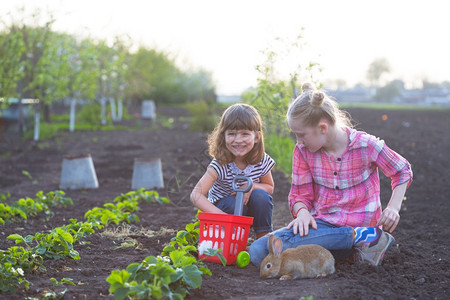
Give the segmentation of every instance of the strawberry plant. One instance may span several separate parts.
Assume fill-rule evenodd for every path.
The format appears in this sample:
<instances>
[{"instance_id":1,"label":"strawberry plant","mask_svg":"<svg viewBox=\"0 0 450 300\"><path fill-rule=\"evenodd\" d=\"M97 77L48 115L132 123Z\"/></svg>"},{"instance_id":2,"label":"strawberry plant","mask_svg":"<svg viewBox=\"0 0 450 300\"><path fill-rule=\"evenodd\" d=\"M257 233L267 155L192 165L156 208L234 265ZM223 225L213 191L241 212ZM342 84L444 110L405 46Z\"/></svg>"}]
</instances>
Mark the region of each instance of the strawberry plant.
<instances>
[{"instance_id":1,"label":"strawberry plant","mask_svg":"<svg viewBox=\"0 0 450 300\"><path fill-rule=\"evenodd\" d=\"M121 202L125 200L129 200L133 199L139 202L150 203L169 203L170 201L165 197L160 197L157 191L147 191L143 188L136 191L131 191L127 193L123 194L122 194L114 199L114 202Z\"/></svg>"},{"instance_id":2,"label":"strawberry plant","mask_svg":"<svg viewBox=\"0 0 450 300\"><path fill-rule=\"evenodd\" d=\"M104 204L104 208L96 207L85 213L85 217L89 223L95 224L100 229L108 225L113 222L117 225L122 221L125 221L129 223L135 221L139 222L139 218L131 212L138 211L138 202L134 199L129 200L125 200L116 204L108 203Z\"/></svg>"},{"instance_id":3,"label":"strawberry plant","mask_svg":"<svg viewBox=\"0 0 450 300\"><path fill-rule=\"evenodd\" d=\"M139 222L139 217L132 212L139 210L138 204L141 202L148 203L169 203L170 201L164 197L160 197L156 191L146 191L144 188L136 191L132 191L122 194L114 199L115 204L113 203L106 203L103 208L96 207L87 212L84 217L92 224L96 224L95 226L100 229L108 225L113 222L117 225L122 221L126 221L127 223L134 222Z\"/></svg>"},{"instance_id":4,"label":"strawberry plant","mask_svg":"<svg viewBox=\"0 0 450 300\"><path fill-rule=\"evenodd\" d=\"M17 287L23 285L28 290L30 283L24 278L24 274L37 270L45 271L45 267L42 264L43 260L41 256L32 253L22 247L13 246L6 250L0 250L0 291L5 292L15 292Z\"/></svg>"},{"instance_id":5,"label":"strawberry plant","mask_svg":"<svg viewBox=\"0 0 450 300\"><path fill-rule=\"evenodd\" d=\"M45 258L58 259L63 258L67 256L76 259L80 259L79 255L77 251L73 249L74 240L71 234L65 229L61 227L56 228L51 230L51 232L47 234L41 233L37 233L33 236L31 235L24 237L18 234L13 234L8 236L7 238L15 241L16 244L25 243L29 251L34 254L37 254ZM31 247L30 243L34 241L37 245L35 247Z\"/></svg>"},{"instance_id":6,"label":"strawberry plant","mask_svg":"<svg viewBox=\"0 0 450 300\"><path fill-rule=\"evenodd\" d=\"M57 206L63 206L72 205L73 201L69 198L65 197L65 193L62 191L52 191L46 194L40 191L36 194L36 198L34 199L28 197L20 199L16 201L10 206L6 203L0 203L0 223L5 224L5 221L14 221L18 218L27 219L28 217L32 217L43 211L48 217L54 214L50 209L50 207Z\"/></svg>"},{"instance_id":7,"label":"strawberry plant","mask_svg":"<svg viewBox=\"0 0 450 300\"><path fill-rule=\"evenodd\" d=\"M186 230L181 230L177 234L164 249L161 255L156 257L152 256L146 257L140 264L136 263L131 264L124 270L114 270L107 279L110 284L110 293L114 294L115 300L121 300L128 297L134 299L183 299L189 292L189 290L199 288L202 282L202 274L211 275L210 269L203 265L202 260L197 260L194 254L196 254L199 237L199 220L186 225ZM206 254L216 256L221 249L212 250L213 251Z\"/></svg>"},{"instance_id":8,"label":"strawberry plant","mask_svg":"<svg viewBox=\"0 0 450 300\"><path fill-rule=\"evenodd\" d=\"M103 208L96 207L85 214L86 222L79 222L75 219L70 219L71 223L63 226L52 229L49 233L38 233L24 237L18 234L9 235L7 239L14 240L16 244L24 243L26 247L12 247L7 250L0 250L0 291L15 292L17 287L22 286L28 289L30 284L23 276L27 273L38 269L44 271L43 259L58 259L68 257L76 260L80 259L79 253L73 248L74 244L84 237L89 235L113 222L118 225L121 221L131 222L140 220L133 212L137 211L139 202L152 203L168 203L169 199L159 196L157 192L143 189L120 195L114 199L114 203L106 203ZM35 199L28 198L19 200L15 205L10 206L0 203L0 216L7 216L11 219L20 214L25 220L29 215L40 210L35 208L47 208L51 206L72 204L72 199L63 197L65 192L55 191L45 195L40 191ZM185 268L187 284L194 285L193 277L195 272L189 268ZM178 265L183 261L179 253L176 260ZM71 283L63 278L61 283Z\"/></svg>"},{"instance_id":9,"label":"strawberry plant","mask_svg":"<svg viewBox=\"0 0 450 300\"><path fill-rule=\"evenodd\" d=\"M62 278L61 281L59 281L55 278L51 277L53 278L50 278L51 283L52 281L53 286L55 286L64 285L65 283L70 284L75 286L75 284L71 278Z\"/></svg>"},{"instance_id":10,"label":"strawberry plant","mask_svg":"<svg viewBox=\"0 0 450 300\"><path fill-rule=\"evenodd\" d=\"M195 263L195 259L189 256L185 257L181 252L173 255L174 260L178 266L171 264L171 259L165 256L148 256L140 263L135 263L131 264L124 270L114 270L107 279L110 284L110 292L114 294L114 300L121 300L129 297L135 299L160 299L164 298L173 299L183 299L187 294L190 289L200 288L202 281L202 274L210 272L206 269L200 270Z\"/></svg>"},{"instance_id":11,"label":"strawberry plant","mask_svg":"<svg viewBox=\"0 0 450 300\"><path fill-rule=\"evenodd\" d=\"M163 250L162 255L170 255L171 252L180 249L187 253L196 252L199 239L199 220L194 223L190 223L186 225L185 230L180 230L175 237L173 237L167 246Z\"/></svg>"}]
</instances>

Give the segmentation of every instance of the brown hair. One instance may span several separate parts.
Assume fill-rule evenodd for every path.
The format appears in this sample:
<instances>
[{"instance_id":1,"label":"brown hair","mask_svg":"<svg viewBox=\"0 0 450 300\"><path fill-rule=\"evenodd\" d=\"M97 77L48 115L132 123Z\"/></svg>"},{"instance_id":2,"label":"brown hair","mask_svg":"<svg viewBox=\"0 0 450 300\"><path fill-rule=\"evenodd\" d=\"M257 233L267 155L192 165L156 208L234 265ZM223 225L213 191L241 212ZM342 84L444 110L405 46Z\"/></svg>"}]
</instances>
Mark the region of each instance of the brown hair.
<instances>
[{"instance_id":1,"label":"brown hair","mask_svg":"<svg viewBox=\"0 0 450 300\"><path fill-rule=\"evenodd\" d=\"M259 142L255 144L252 150L245 157L246 162L250 164L255 164L261 161L264 156L265 149L262 131L262 123L261 118L257 110L252 106L247 104L239 103L226 108L218 124L208 138L209 154L222 164L226 164L232 162L235 158L233 154L227 149L225 141L225 132L228 130L249 130L261 133Z\"/></svg>"},{"instance_id":2,"label":"brown hair","mask_svg":"<svg viewBox=\"0 0 450 300\"><path fill-rule=\"evenodd\" d=\"M332 126L333 125L352 127L351 119L348 113L339 109L337 102L332 98L328 96L325 92L318 90L310 83L304 83L302 86L302 94L295 99L289 106L288 111L286 116L288 120L301 120L304 126L315 126L323 119L328 120Z\"/></svg>"}]
</instances>

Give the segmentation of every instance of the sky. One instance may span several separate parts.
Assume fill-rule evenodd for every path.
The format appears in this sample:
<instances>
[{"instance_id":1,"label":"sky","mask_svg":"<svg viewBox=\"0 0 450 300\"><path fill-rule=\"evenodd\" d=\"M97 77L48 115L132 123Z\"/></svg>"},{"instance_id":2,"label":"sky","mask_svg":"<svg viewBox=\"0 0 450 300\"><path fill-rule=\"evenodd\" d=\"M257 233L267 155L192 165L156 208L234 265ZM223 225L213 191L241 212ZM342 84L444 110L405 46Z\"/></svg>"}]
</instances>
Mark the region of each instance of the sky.
<instances>
[{"instance_id":1,"label":"sky","mask_svg":"<svg viewBox=\"0 0 450 300\"><path fill-rule=\"evenodd\" d=\"M296 66L312 62L318 63L323 71L315 75L315 80L325 83L344 79L349 87L359 82L366 83L367 68L375 59L386 58L392 68L386 79L402 79L410 87L418 87L423 79L434 82L450 81L450 40L447 33L450 28L450 4L444 0L379 0L375 1L347 0L180 0L0 0L0 17L5 23L12 19L8 13L17 14L17 7L24 7L28 12L37 7L44 13L51 12L56 21L52 28L57 31L109 40L118 35L128 34L135 44L155 48L170 53L177 58L177 64L183 69L200 68L211 72L218 94L239 94L249 87L254 86L259 75L255 67L264 63L266 56L262 53L266 48L275 51L279 54L277 69L281 78L296 70ZM303 45L301 49L287 46L297 40ZM295 39L301 33L302 39Z\"/></svg>"}]
</instances>

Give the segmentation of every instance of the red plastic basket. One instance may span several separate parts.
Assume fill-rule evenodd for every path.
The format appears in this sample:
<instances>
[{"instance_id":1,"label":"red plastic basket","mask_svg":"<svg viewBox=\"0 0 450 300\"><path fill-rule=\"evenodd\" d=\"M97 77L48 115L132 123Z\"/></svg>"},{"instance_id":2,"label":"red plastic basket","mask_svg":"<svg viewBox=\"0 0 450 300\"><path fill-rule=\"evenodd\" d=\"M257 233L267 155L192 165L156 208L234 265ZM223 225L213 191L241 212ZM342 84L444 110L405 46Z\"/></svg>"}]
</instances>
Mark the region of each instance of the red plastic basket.
<instances>
[{"instance_id":1,"label":"red plastic basket","mask_svg":"<svg viewBox=\"0 0 450 300\"><path fill-rule=\"evenodd\" d=\"M226 258L227 266L235 262L238 254L246 249L250 228L253 222L253 217L240 216L225 214L217 214L200 212L199 215L200 226L199 241L199 245L204 241L211 241L214 249L222 249L221 254ZM221 263L220 259L216 256L207 256L202 254L198 256L200 259L205 258L205 261L209 261L217 263Z\"/></svg>"}]
</instances>

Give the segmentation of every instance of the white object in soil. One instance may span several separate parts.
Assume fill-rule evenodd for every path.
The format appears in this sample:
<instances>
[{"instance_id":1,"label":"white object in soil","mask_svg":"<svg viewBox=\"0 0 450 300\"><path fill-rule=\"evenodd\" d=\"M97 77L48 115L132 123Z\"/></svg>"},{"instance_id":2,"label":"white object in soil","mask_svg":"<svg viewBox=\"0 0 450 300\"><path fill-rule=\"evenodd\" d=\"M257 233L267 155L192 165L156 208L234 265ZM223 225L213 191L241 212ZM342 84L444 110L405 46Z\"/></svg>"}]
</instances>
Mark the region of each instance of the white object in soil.
<instances>
[{"instance_id":1,"label":"white object in soil","mask_svg":"<svg viewBox=\"0 0 450 300\"><path fill-rule=\"evenodd\" d=\"M88 155L74 156L68 156L64 157L62 165L61 177L60 182L60 189L91 189L98 188L99 185L91 155L87 154Z\"/></svg>"},{"instance_id":2,"label":"white object in soil","mask_svg":"<svg viewBox=\"0 0 450 300\"><path fill-rule=\"evenodd\" d=\"M134 164L132 182L132 190L137 190L143 188L147 189L160 188L164 188L161 160L159 159L135 159Z\"/></svg>"},{"instance_id":3,"label":"white object in soil","mask_svg":"<svg viewBox=\"0 0 450 300\"><path fill-rule=\"evenodd\" d=\"M155 104L153 100L146 100L142 101L142 110L141 117L144 119L155 119L156 115L155 110Z\"/></svg>"}]
</instances>

